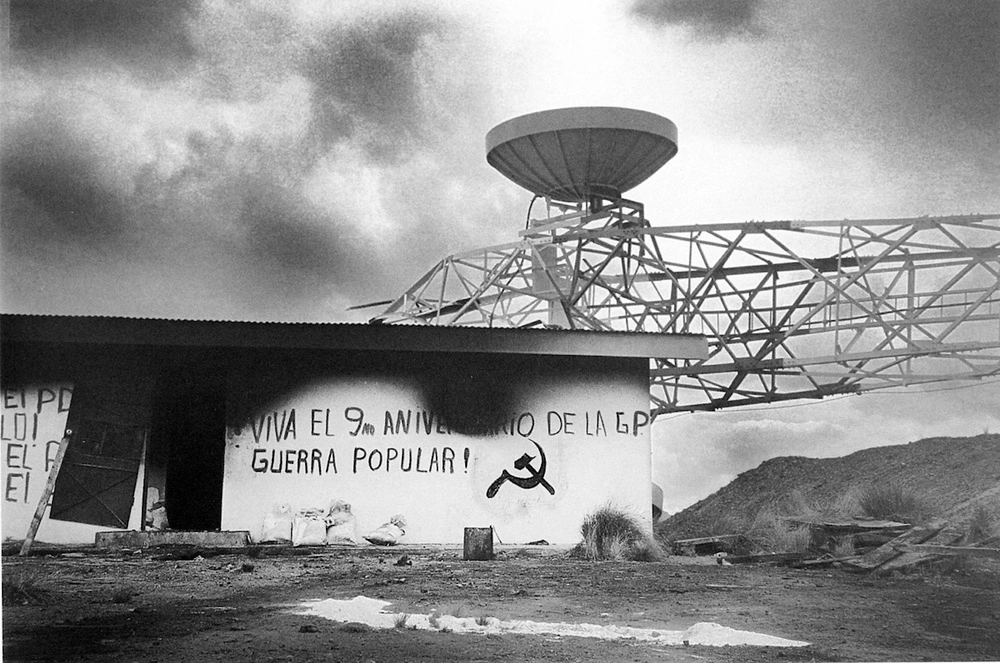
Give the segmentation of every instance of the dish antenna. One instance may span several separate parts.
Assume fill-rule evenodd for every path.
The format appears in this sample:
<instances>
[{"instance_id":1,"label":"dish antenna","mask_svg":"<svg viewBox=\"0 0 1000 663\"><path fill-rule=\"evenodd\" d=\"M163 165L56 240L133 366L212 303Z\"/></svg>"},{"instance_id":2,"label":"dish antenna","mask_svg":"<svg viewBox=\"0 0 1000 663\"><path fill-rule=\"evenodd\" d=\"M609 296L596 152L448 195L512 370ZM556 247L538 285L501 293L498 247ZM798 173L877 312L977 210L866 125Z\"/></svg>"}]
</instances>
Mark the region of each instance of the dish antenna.
<instances>
[{"instance_id":1,"label":"dish antenna","mask_svg":"<svg viewBox=\"0 0 1000 663\"><path fill-rule=\"evenodd\" d=\"M486 136L487 161L503 175L536 195L564 202L587 202L592 209L597 209L602 199L615 200L653 174L677 153L677 127L670 120L650 112L616 107L576 107L541 111L513 118L494 127Z\"/></svg>"}]
</instances>

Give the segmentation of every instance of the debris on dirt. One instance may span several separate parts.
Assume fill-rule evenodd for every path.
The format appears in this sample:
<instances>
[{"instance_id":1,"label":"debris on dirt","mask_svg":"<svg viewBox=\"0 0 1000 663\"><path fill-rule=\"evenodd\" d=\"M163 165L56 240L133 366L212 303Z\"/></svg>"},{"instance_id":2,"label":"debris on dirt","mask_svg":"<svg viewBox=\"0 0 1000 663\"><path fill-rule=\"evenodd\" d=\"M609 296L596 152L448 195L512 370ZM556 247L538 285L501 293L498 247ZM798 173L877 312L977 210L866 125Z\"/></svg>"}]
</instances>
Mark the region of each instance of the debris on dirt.
<instances>
[{"instance_id":1,"label":"debris on dirt","mask_svg":"<svg viewBox=\"0 0 1000 663\"><path fill-rule=\"evenodd\" d=\"M955 546L928 544L914 544L903 547L904 551L935 555L981 557L988 557L1000 559L1000 548L990 548L975 546Z\"/></svg>"},{"instance_id":2,"label":"debris on dirt","mask_svg":"<svg viewBox=\"0 0 1000 663\"><path fill-rule=\"evenodd\" d=\"M851 564L857 560L860 556L856 555L841 557L835 557L828 555L824 555L814 559L808 560L804 560L797 562L792 565L795 568L820 568L833 567L838 568L846 564Z\"/></svg>"},{"instance_id":3,"label":"debris on dirt","mask_svg":"<svg viewBox=\"0 0 1000 663\"><path fill-rule=\"evenodd\" d=\"M851 565L856 568L865 571L872 571L899 557L902 553L899 546L906 544L916 544L923 543L936 535L947 527L948 523L942 519L935 519L927 523L911 528L901 535L871 551L867 552Z\"/></svg>"},{"instance_id":4,"label":"debris on dirt","mask_svg":"<svg viewBox=\"0 0 1000 663\"><path fill-rule=\"evenodd\" d=\"M192 561L203 560L206 558L228 553L228 550L207 549L202 547L190 544L165 544L155 547L156 550L161 551L156 554L152 555L152 559L158 561Z\"/></svg>"},{"instance_id":5,"label":"debris on dirt","mask_svg":"<svg viewBox=\"0 0 1000 663\"><path fill-rule=\"evenodd\" d=\"M396 566L412 566L412 561L408 555L403 555L393 564Z\"/></svg>"},{"instance_id":6,"label":"debris on dirt","mask_svg":"<svg viewBox=\"0 0 1000 663\"><path fill-rule=\"evenodd\" d=\"M831 521L803 519L802 518L788 519L790 524L807 527L809 531L811 548L833 552L837 547L838 542L848 541L851 548L860 553L884 544L909 530L913 526L907 523L869 518L856 517Z\"/></svg>"},{"instance_id":7,"label":"debris on dirt","mask_svg":"<svg viewBox=\"0 0 1000 663\"><path fill-rule=\"evenodd\" d=\"M305 624L299 627L299 633L315 633L319 632L319 628L315 625L311 624Z\"/></svg>"},{"instance_id":8,"label":"debris on dirt","mask_svg":"<svg viewBox=\"0 0 1000 663\"><path fill-rule=\"evenodd\" d=\"M546 546L550 545L549 542L544 539L540 539L538 540L529 542L525 545L540 546Z\"/></svg>"},{"instance_id":9,"label":"debris on dirt","mask_svg":"<svg viewBox=\"0 0 1000 663\"><path fill-rule=\"evenodd\" d=\"M738 555L728 555L727 560L734 564L741 563L764 563L778 566L785 565L794 565L806 559L807 555L804 553L764 553L762 554Z\"/></svg>"},{"instance_id":10,"label":"debris on dirt","mask_svg":"<svg viewBox=\"0 0 1000 663\"><path fill-rule=\"evenodd\" d=\"M728 534L722 535L678 540L673 543L673 554L691 556L712 555L722 552L730 554L748 550L752 547L752 543L744 534Z\"/></svg>"},{"instance_id":11,"label":"debris on dirt","mask_svg":"<svg viewBox=\"0 0 1000 663\"><path fill-rule=\"evenodd\" d=\"M940 562L945 572L898 574L886 579L824 570L793 570L769 564L717 566L713 558L673 557L657 565L569 560L564 551L529 547L534 556L472 569L455 546L440 550L422 546L389 549L369 546L351 550L325 547L319 551L289 546L265 546L261 561L248 559L244 548L205 563L141 561L106 552L79 559L35 555L4 560L4 660L92 660L126 656L138 662L197 660L209 650L216 658L243 660L251 650L260 660L469 660L599 659L619 663L684 658L753 663L819 660L992 660L996 658L1000 559L951 555ZM683 634L692 648L683 650L671 634L697 623L713 623L815 643L810 648L788 649L784 659L773 648L704 650L691 632ZM563 636L553 648L545 635L518 634L502 628L523 618L553 624L568 622L595 624L595 636L615 624L649 628L648 641L630 637L602 641ZM342 623L367 621L361 614L346 612L334 615L295 614L305 597L349 597L361 594L389 602L371 633L341 632ZM447 606L465 604L464 622L443 615L439 620L457 636L433 637L428 615L435 609L459 619ZM136 589L138 595L129 604L114 604L110 594L119 584ZM13 602L15 583L39 596ZM375 580L406 575L407 581L373 588ZM420 565L389 569L405 553ZM403 629L393 627L400 610L410 615ZM242 562L257 563L253 574L240 574ZM298 633L302 624L316 624L318 634ZM734 585L730 588L708 588L705 584ZM951 573L945 565L961 561Z\"/></svg>"},{"instance_id":12,"label":"debris on dirt","mask_svg":"<svg viewBox=\"0 0 1000 663\"><path fill-rule=\"evenodd\" d=\"M890 543L898 554L895 558L891 559L877 568L878 573L890 573L894 570L914 567L940 558L927 552L906 551L907 546L913 543L922 543L947 546L956 543L962 538L963 534L960 530L949 523L938 532L923 541L911 542L905 542L897 544Z\"/></svg>"}]
</instances>

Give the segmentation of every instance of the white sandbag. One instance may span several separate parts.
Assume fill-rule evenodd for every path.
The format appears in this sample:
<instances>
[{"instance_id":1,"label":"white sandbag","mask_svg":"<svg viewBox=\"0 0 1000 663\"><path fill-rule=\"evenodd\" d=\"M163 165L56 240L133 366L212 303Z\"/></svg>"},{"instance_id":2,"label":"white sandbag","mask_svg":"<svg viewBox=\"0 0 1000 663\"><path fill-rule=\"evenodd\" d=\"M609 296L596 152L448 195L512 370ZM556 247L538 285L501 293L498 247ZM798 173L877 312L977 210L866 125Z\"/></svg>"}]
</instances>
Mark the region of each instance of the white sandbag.
<instances>
[{"instance_id":1,"label":"white sandbag","mask_svg":"<svg viewBox=\"0 0 1000 663\"><path fill-rule=\"evenodd\" d=\"M326 529L326 539L328 544L356 544L360 543L357 532L356 518L351 511L351 505L341 500L336 500L331 503L330 509L325 519Z\"/></svg>"},{"instance_id":2,"label":"white sandbag","mask_svg":"<svg viewBox=\"0 0 1000 663\"><path fill-rule=\"evenodd\" d=\"M148 531L161 531L169 529L166 507L165 501L160 498L159 490L155 487L148 487L147 494L145 520L145 529Z\"/></svg>"},{"instance_id":3,"label":"white sandbag","mask_svg":"<svg viewBox=\"0 0 1000 663\"><path fill-rule=\"evenodd\" d=\"M321 510L315 509L303 509L298 512L293 519L292 534L292 546L315 545L326 545L326 524Z\"/></svg>"},{"instance_id":4,"label":"white sandbag","mask_svg":"<svg viewBox=\"0 0 1000 663\"><path fill-rule=\"evenodd\" d=\"M400 513L391 518L389 522L384 524L374 531L363 537L372 544L388 546L395 545L405 534L405 529L407 525L405 518Z\"/></svg>"},{"instance_id":5,"label":"white sandbag","mask_svg":"<svg viewBox=\"0 0 1000 663\"><path fill-rule=\"evenodd\" d=\"M272 508L271 512L265 514L260 542L271 543L290 543L292 540L292 522L293 518L290 505L286 503L275 503Z\"/></svg>"}]
</instances>

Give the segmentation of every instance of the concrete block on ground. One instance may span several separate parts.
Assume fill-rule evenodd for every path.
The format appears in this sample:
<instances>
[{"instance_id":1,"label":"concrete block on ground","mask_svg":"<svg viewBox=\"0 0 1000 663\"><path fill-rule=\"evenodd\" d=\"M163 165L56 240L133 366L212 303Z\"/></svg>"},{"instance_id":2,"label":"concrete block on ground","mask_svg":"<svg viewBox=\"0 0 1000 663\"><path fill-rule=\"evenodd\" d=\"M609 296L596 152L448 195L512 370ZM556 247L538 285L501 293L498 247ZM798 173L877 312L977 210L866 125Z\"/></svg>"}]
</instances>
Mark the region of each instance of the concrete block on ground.
<instances>
[{"instance_id":1,"label":"concrete block on ground","mask_svg":"<svg viewBox=\"0 0 1000 663\"><path fill-rule=\"evenodd\" d=\"M139 549L165 545L189 545L207 548L242 548L250 545L250 536L248 531L142 531L128 530L126 531L114 531L98 532L95 537L95 548L108 550Z\"/></svg>"}]
</instances>

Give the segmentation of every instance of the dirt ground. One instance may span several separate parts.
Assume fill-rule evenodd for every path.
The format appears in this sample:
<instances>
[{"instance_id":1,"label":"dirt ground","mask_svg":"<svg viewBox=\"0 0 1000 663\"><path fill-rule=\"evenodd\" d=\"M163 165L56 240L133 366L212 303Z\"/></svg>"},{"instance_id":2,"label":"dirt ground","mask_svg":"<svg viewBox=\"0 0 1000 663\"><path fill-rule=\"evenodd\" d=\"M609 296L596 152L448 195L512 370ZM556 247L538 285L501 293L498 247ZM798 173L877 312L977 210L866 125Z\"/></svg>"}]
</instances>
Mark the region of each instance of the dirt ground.
<instances>
[{"instance_id":1,"label":"dirt ground","mask_svg":"<svg viewBox=\"0 0 1000 663\"><path fill-rule=\"evenodd\" d=\"M3 661L189 661L667 661L1000 660L1000 565L993 561L966 564L965 568L883 577L852 574L839 569L808 570L758 565L719 566L706 559L673 557L663 563L591 562L569 559L565 550L539 547L501 549L493 562L464 562L459 548L410 547L350 549L262 549L187 559L159 550L115 554L89 550L4 558ZM426 614L435 609L508 619L623 625L679 631L701 621L813 643L805 648L670 646L633 640L607 641L577 637L466 634L398 629L378 630L295 613L300 603L308 599L351 598L360 595L392 601L391 612ZM32 599L13 602L12 586L31 589ZM413 565L395 565L406 554Z\"/></svg>"}]
</instances>

